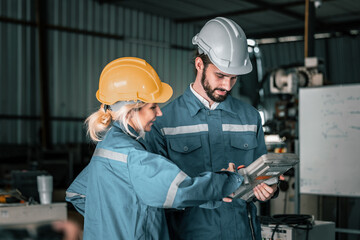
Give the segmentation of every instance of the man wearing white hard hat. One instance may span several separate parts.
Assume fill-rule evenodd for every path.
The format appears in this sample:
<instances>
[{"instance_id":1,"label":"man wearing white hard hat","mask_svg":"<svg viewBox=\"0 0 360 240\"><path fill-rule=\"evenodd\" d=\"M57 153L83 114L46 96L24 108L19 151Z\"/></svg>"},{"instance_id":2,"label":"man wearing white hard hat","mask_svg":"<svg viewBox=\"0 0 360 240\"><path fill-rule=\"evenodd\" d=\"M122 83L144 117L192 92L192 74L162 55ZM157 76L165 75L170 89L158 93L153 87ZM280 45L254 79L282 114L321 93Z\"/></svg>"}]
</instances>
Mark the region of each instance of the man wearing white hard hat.
<instances>
[{"instance_id":1,"label":"man wearing white hard hat","mask_svg":"<svg viewBox=\"0 0 360 240\"><path fill-rule=\"evenodd\" d=\"M146 136L152 151L164 155L176 164L190 176L195 176L202 172L209 171L215 172L227 166L232 161L237 166L243 165L247 166L267 152L265 144L260 115L257 110L250 105L232 97L229 94L239 75L247 74L252 71L252 67L248 52L247 40L244 32L238 24L228 18L218 17L207 22L198 34L193 37L192 43L198 47L198 51L194 63L196 71L195 81L187 88L184 94L170 103L162 109L164 115L155 122L151 131ZM173 239L261 239L261 228L256 216L257 211L253 202L248 203L240 199L234 199L231 203L221 202L214 204L212 209L206 208L211 205L186 208L182 211L167 211L169 229ZM277 189L277 184L271 186L265 185L260 185L254 188L256 199L260 201L266 201L273 197Z\"/></svg>"}]
</instances>

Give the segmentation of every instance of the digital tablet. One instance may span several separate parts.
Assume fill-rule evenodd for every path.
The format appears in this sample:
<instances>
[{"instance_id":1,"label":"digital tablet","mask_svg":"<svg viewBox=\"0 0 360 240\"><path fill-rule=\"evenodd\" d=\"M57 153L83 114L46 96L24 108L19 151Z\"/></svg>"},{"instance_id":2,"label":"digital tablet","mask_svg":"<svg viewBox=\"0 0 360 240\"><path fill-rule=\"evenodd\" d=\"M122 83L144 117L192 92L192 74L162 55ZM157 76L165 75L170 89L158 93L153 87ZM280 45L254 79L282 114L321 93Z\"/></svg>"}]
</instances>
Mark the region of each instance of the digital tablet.
<instances>
[{"instance_id":1,"label":"digital tablet","mask_svg":"<svg viewBox=\"0 0 360 240\"><path fill-rule=\"evenodd\" d=\"M238 167L238 173L244 177L244 181L242 185L234 192L234 196L231 198L240 198L246 201L250 201L254 196L253 188L257 185L263 182L268 185L272 185L277 183L279 176L287 171L294 166L299 163L299 158L296 154L292 153L269 153L263 155L247 167L241 166Z\"/></svg>"}]
</instances>

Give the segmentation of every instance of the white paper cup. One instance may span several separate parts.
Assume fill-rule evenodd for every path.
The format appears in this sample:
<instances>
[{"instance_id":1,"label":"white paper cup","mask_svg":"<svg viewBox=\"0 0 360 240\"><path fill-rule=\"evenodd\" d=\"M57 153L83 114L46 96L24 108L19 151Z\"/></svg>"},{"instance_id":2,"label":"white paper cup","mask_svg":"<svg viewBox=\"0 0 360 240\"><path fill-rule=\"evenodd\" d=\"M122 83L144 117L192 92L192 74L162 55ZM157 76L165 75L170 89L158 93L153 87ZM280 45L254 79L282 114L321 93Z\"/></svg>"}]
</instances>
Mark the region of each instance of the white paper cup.
<instances>
[{"instance_id":1,"label":"white paper cup","mask_svg":"<svg viewBox=\"0 0 360 240\"><path fill-rule=\"evenodd\" d=\"M49 175L39 175L41 176L37 176L37 186L39 194L41 204L51 204L52 200L53 182L53 177Z\"/></svg>"}]
</instances>

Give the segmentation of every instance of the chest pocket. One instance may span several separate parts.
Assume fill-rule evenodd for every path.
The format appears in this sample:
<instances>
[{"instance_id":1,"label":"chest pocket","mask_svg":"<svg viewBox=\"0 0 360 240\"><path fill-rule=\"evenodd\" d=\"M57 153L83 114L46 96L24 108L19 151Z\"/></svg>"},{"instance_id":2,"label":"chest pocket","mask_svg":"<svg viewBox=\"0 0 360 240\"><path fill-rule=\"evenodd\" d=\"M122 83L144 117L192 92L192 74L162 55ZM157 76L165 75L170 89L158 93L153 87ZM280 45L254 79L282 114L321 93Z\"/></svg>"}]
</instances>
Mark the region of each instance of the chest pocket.
<instances>
[{"instance_id":1,"label":"chest pocket","mask_svg":"<svg viewBox=\"0 0 360 240\"><path fill-rule=\"evenodd\" d=\"M176 152L184 154L190 153L201 147L201 142L199 137L185 137L183 138L169 139L170 147L171 149Z\"/></svg>"},{"instance_id":2,"label":"chest pocket","mask_svg":"<svg viewBox=\"0 0 360 240\"><path fill-rule=\"evenodd\" d=\"M229 153L228 154L230 160L231 158L231 162L234 162L236 166L240 165L244 165L247 166L254 160L255 152L257 149L258 145L256 135L255 133L235 133L230 135Z\"/></svg>"},{"instance_id":3,"label":"chest pocket","mask_svg":"<svg viewBox=\"0 0 360 240\"><path fill-rule=\"evenodd\" d=\"M235 148L237 149L246 150L250 150L255 148L258 146L256 137L255 133L248 133L244 134L235 134L230 136L230 145Z\"/></svg>"},{"instance_id":4,"label":"chest pocket","mask_svg":"<svg viewBox=\"0 0 360 240\"><path fill-rule=\"evenodd\" d=\"M169 147L168 145L169 152L169 156L170 160L177 164L177 166L189 175L197 174L200 172L204 171L204 167L202 149L201 138L198 136L193 136L191 137L188 136L184 137L180 137L169 139Z\"/></svg>"}]
</instances>

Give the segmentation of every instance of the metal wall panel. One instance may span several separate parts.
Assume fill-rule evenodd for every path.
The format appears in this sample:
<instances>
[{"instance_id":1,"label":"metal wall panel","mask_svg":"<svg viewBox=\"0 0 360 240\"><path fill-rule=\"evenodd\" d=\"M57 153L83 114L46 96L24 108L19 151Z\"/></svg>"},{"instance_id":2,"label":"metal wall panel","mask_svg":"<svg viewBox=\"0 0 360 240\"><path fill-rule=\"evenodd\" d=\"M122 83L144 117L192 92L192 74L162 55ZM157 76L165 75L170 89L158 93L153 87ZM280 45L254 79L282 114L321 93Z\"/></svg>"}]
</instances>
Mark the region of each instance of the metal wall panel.
<instances>
[{"instance_id":1,"label":"metal wall panel","mask_svg":"<svg viewBox=\"0 0 360 240\"><path fill-rule=\"evenodd\" d=\"M359 70L360 62L360 36L355 37L345 37L333 39L328 39L327 41L323 41L323 44L327 46L330 51L322 53L327 55L327 68L329 81L332 83L337 84L360 83L360 68Z\"/></svg>"},{"instance_id":2,"label":"metal wall panel","mask_svg":"<svg viewBox=\"0 0 360 240\"><path fill-rule=\"evenodd\" d=\"M37 74L35 70L37 66L37 57L36 34L33 27L29 25L12 23L0 22L0 45L1 49L0 60L0 115L4 116L0 120L1 127L0 134L1 141L5 143L21 142L23 141L32 143L38 134L36 130L38 128L36 119L28 119L25 121L16 117L11 119L8 117L15 116L26 115L28 116L33 113L39 115L39 86L36 80ZM2 1L0 5L0 16L8 18L30 20L31 16L30 12L32 8L29 3L31 1ZM32 101L28 100L32 97Z\"/></svg>"},{"instance_id":3,"label":"metal wall panel","mask_svg":"<svg viewBox=\"0 0 360 240\"><path fill-rule=\"evenodd\" d=\"M263 67L264 72L270 71L281 66L297 63L303 63L304 55L304 51L303 42L286 42L282 43L267 44L259 45L261 52Z\"/></svg>"},{"instance_id":4,"label":"metal wall panel","mask_svg":"<svg viewBox=\"0 0 360 240\"><path fill-rule=\"evenodd\" d=\"M51 128L52 144L58 144L82 142L86 141L83 120L100 106L94 95L98 86L98 79L102 69L107 63L116 58L126 56L133 56L146 59L156 70L162 80L174 87L174 95L172 99L180 95L194 78L191 60L193 54L191 40L196 30L191 24L177 24L168 19L108 4L101 4L93 0L46 0L46 50L49 87ZM33 144L40 144L40 134L41 94L40 90L37 30L35 23L35 1L23 1L2 0L0 6L0 17L19 21L0 21L0 46L2 50L0 56L1 85L0 94L1 107L0 112L0 122L2 126L0 143Z\"/></svg>"}]
</instances>

